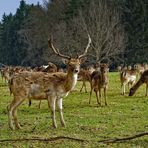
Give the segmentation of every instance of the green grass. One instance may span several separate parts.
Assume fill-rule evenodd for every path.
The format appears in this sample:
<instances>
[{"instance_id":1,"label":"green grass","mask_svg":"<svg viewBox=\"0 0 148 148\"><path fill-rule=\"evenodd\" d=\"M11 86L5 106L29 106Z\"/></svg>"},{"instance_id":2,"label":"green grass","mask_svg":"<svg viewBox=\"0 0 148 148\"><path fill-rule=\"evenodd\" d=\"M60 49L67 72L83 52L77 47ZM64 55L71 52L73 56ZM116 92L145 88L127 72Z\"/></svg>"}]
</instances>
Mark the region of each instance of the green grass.
<instances>
[{"instance_id":1,"label":"green grass","mask_svg":"<svg viewBox=\"0 0 148 148\"><path fill-rule=\"evenodd\" d=\"M38 109L38 101L32 101L32 106L28 108L28 103L27 99L18 109L18 114L19 120L22 126L22 130L11 131L8 127L8 123L6 107L10 102L12 98L9 94L9 90L6 84L0 80L0 140L9 139L37 138L50 138L59 136L63 136L82 139L87 141L82 142L74 140L62 139L57 140L53 141L19 141L0 142L0 147L5 148L5 147L12 148L14 147L19 148L34 148L38 147L42 148L46 147L47 148L59 148L57 147L63 148L68 147L72 148L87 147L106 147L113 148L111 147L120 148L146 148L148 145L148 137L146 136L138 138L128 141L120 143L114 143L110 144L100 143L97 141L104 139L108 139L118 137L118 138L133 135L144 131L148 131L148 97L145 97L145 85L141 86L140 88L133 97L128 97L128 93L124 96L120 95L120 88L119 73L110 73L109 78L108 99L108 106L105 106L102 97L103 106L100 107L97 103L94 92L91 101L91 105L88 105L89 93L80 93L79 90L81 86L81 82L78 82L76 87L74 91L67 97L63 99L64 115L66 123L66 127L61 127L59 119L59 114L57 113L57 120L58 128L54 130L51 126L51 114L46 101L42 101L41 108L42 109ZM88 85L88 91L89 89L89 83Z\"/></svg>"}]
</instances>

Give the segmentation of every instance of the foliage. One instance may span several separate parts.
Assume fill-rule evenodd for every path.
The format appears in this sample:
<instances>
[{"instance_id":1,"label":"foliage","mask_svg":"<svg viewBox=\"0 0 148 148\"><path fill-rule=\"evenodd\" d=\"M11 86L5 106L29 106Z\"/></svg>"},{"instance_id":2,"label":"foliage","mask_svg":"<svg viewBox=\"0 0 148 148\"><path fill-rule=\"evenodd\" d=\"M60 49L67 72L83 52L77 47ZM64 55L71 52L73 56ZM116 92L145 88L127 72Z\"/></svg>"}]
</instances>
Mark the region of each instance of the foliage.
<instances>
[{"instance_id":1,"label":"foliage","mask_svg":"<svg viewBox=\"0 0 148 148\"><path fill-rule=\"evenodd\" d=\"M87 32L92 36L92 48L88 55L88 61L92 63L99 61L107 62L112 65L124 63L133 64L138 62L141 63L148 62L147 42L148 38L148 23L147 2L144 0L126 0L122 1L118 0L91 0L93 1L85 0L45 0L43 7L39 3L36 5L28 5L24 0L20 0L20 5L15 14L3 15L2 21L0 23L0 62L9 65L38 66L46 64L50 61L60 64L60 62L47 47L47 39L52 36L55 44L62 52L70 54L74 56L81 52L81 51L85 46L87 42Z\"/></svg>"},{"instance_id":2,"label":"foliage","mask_svg":"<svg viewBox=\"0 0 148 148\"><path fill-rule=\"evenodd\" d=\"M147 39L148 41L148 8L147 1L143 0L134 0L136 1L130 0L126 0L124 5L123 6L124 15L123 17L123 21L125 25L125 30L127 31L129 40L128 45L126 51L127 51L126 56L127 63L134 63L138 62L141 63L148 62L148 52L146 52L148 49L148 44Z\"/></svg>"},{"instance_id":3,"label":"foliage","mask_svg":"<svg viewBox=\"0 0 148 148\"><path fill-rule=\"evenodd\" d=\"M148 104L147 97L144 96L145 92L145 85L141 86L139 90L136 93L134 97L122 96L120 94L120 90L119 73L109 73L110 80L108 94L108 106L104 106L100 107L97 103L94 92L93 95L91 105L88 104L89 93L79 93L81 82L78 83L74 91L70 93L68 97L64 98L63 102L64 108L64 115L66 123L66 127L61 127L59 119L58 112L57 113L58 128L54 129L51 127L52 123L51 119L51 115L48 108L47 101L42 101L41 108L42 109L38 109L38 101L33 101L31 107L28 107L28 99L20 106L18 110L18 114L19 120L22 126L22 129L14 131L11 131L8 127L7 111L6 108L10 102L13 96L10 96L8 87L5 83L0 80L0 94L1 98L0 117L0 139L11 139L34 138L49 138L59 136L63 136L86 140L89 142L84 142L80 141L63 139L62 140L48 141L42 141L4 142L0 142L0 147L27 147L64 147L112 147L116 148L121 147L147 147L147 137L143 137L135 139L122 143L113 143L108 145L103 143L98 143L99 140L108 139L116 137L124 137L138 133L148 130L148 113L147 115L148 110L147 106Z\"/></svg>"}]
</instances>

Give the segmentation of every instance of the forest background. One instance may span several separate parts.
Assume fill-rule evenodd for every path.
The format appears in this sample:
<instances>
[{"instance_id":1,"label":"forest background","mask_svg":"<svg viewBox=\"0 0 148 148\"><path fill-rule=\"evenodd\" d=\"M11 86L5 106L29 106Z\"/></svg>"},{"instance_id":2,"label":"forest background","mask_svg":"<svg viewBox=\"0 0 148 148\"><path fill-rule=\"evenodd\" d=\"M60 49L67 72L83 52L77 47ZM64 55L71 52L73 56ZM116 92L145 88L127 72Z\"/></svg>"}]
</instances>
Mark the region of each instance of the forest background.
<instances>
[{"instance_id":1,"label":"forest background","mask_svg":"<svg viewBox=\"0 0 148 148\"><path fill-rule=\"evenodd\" d=\"M60 49L60 52L74 56L82 53L87 43L88 38L87 34L90 34L92 41L91 49L89 50L86 63L104 62L109 63L111 68L113 68L120 64L131 65L138 63L148 63L148 2L145 0L44 0L42 5L39 4L35 5L29 5L23 0L21 0L19 7L14 15L10 13L9 15L4 14L0 23L0 63L7 65L14 65L29 66L33 67L42 65L46 65L50 61L60 65L61 62L48 47L47 41L49 37L53 37L53 42L56 47Z\"/></svg>"}]
</instances>

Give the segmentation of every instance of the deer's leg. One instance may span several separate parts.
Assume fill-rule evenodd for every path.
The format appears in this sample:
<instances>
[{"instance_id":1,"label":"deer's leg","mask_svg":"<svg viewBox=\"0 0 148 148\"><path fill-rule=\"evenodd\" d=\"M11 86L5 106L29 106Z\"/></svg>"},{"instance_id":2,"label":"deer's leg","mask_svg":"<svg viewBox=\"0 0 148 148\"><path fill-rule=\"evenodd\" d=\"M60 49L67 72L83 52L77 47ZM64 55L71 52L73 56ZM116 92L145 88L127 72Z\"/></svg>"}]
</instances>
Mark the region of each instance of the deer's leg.
<instances>
[{"instance_id":1,"label":"deer's leg","mask_svg":"<svg viewBox=\"0 0 148 148\"><path fill-rule=\"evenodd\" d=\"M65 123L63 115L63 111L62 102L62 98L61 98L57 100L57 103L60 114L60 119L62 127L63 126L65 126Z\"/></svg>"},{"instance_id":2,"label":"deer's leg","mask_svg":"<svg viewBox=\"0 0 148 148\"><path fill-rule=\"evenodd\" d=\"M123 84L123 95L125 95L126 90L125 92L126 87L126 84Z\"/></svg>"},{"instance_id":3,"label":"deer's leg","mask_svg":"<svg viewBox=\"0 0 148 148\"><path fill-rule=\"evenodd\" d=\"M101 106L101 87L97 88L99 89L99 99L100 99L99 103Z\"/></svg>"},{"instance_id":4,"label":"deer's leg","mask_svg":"<svg viewBox=\"0 0 148 148\"><path fill-rule=\"evenodd\" d=\"M106 92L107 88L105 86L104 91L104 95L105 101L105 105L107 105L107 97Z\"/></svg>"},{"instance_id":5,"label":"deer's leg","mask_svg":"<svg viewBox=\"0 0 148 148\"><path fill-rule=\"evenodd\" d=\"M84 81L85 93L87 93L86 82L87 81Z\"/></svg>"},{"instance_id":6,"label":"deer's leg","mask_svg":"<svg viewBox=\"0 0 148 148\"><path fill-rule=\"evenodd\" d=\"M52 126L55 128L57 128L56 119L55 111L55 107L56 97L48 97L48 103L51 109L52 119Z\"/></svg>"},{"instance_id":7,"label":"deer's leg","mask_svg":"<svg viewBox=\"0 0 148 148\"><path fill-rule=\"evenodd\" d=\"M121 85L121 94L124 95L125 93L125 85L127 84L124 83L122 84Z\"/></svg>"},{"instance_id":8,"label":"deer's leg","mask_svg":"<svg viewBox=\"0 0 148 148\"><path fill-rule=\"evenodd\" d=\"M101 98L102 97L101 92L101 87L99 87L99 97Z\"/></svg>"},{"instance_id":9,"label":"deer's leg","mask_svg":"<svg viewBox=\"0 0 148 148\"><path fill-rule=\"evenodd\" d=\"M123 84L121 84L121 95L123 95Z\"/></svg>"},{"instance_id":10,"label":"deer's leg","mask_svg":"<svg viewBox=\"0 0 148 148\"><path fill-rule=\"evenodd\" d=\"M14 108L12 114L13 112L14 123L16 128L18 129L22 128L21 127L18 121L17 114L17 107L22 104L22 102L26 99L18 99L17 103L14 105Z\"/></svg>"},{"instance_id":11,"label":"deer's leg","mask_svg":"<svg viewBox=\"0 0 148 148\"><path fill-rule=\"evenodd\" d=\"M32 103L30 98L29 100L28 98L29 102L29 107L30 107Z\"/></svg>"},{"instance_id":12,"label":"deer's leg","mask_svg":"<svg viewBox=\"0 0 148 148\"><path fill-rule=\"evenodd\" d=\"M19 125L17 117L17 113L16 108L25 100L23 100L19 98L16 98L16 97L12 100L11 104L7 107L8 111L8 120L9 126L13 131L15 128L13 122L14 119L15 126L18 127L19 127Z\"/></svg>"},{"instance_id":13,"label":"deer's leg","mask_svg":"<svg viewBox=\"0 0 148 148\"><path fill-rule=\"evenodd\" d=\"M39 104L38 108L39 106L39 110L41 105L41 100L40 100Z\"/></svg>"},{"instance_id":14,"label":"deer's leg","mask_svg":"<svg viewBox=\"0 0 148 148\"><path fill-rule=\"evenodd\" d=\"M15 126L17 129L21 129L21 127L18 121L17 115L17 111L16 107L13 111L14 122Z\"/></svg>"},{"instance_id":15,"label":"deer's leg","mask_svg":"<svg viewBox=\"0 0 148 148\"><path fill-rule=\"evenodd\" d=\"M82 86L80 90L81 93L84 86L84 79L82 82Z\"/></svg>"},{"instance_id":16,"label":"deer's leg","mask_svg":"<svg viewBox=\"0 0 148 148\"><path fill-rule=\"evenodd\" d=\"M10 105L7 106L8 116L8 122L9 126L12 130L16 130L15 129L13 122L13 117L12 112L13 108L12 105L14 101L15 100L13 100ZM10 106L11 106L11 107L10 108Z\"/></svg>"},{"instance_id":17,"label":"deer's leg","mask_svg":"<svg viewBox=\"0 0 148 148\"><path fill-rule=\"evenodd\" d=\"M98 93L98 92L99 91L95 90L96 97L97 99L97 103L100 104Z\"/></svg>"},{"instance_id":18,"label":"deer's leg","mask_svg":"<svg viewBox=\"0 0 148 148\"><path fill-rule=\"evenodd\" d=\"M92 90L93 90L92 84L91 83L91 88L90 92L89 103L90 104L92 94Z\"/></svg>"}]
</instances>

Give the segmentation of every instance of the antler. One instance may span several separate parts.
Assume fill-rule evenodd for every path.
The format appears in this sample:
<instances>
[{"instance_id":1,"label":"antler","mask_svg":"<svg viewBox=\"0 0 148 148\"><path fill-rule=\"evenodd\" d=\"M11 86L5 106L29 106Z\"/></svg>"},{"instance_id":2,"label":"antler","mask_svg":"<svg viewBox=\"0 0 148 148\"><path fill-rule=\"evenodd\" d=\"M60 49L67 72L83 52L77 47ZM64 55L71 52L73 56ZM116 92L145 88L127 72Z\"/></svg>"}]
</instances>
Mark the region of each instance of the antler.
<instances>
[{"instance_id":1,"label":"antler","mask_svg":"<svg viewBox=\"0 0 148 148\"><path fill-rule=\"evenodd\" d=\"M78 57L79 59L85 56L86 56L86 55L91 43L91 39L89 33L88 35L88 43L85 50L83 54Z\"/></svg>"},{"instance_id":2,"label":"antler","mask_svg":"<svg viewBox=\"0 0 148 148\"><path fill-rule=\"evenodd\" d=\"M49 47L53 50L55 54L65 59L70 59L72 57L64 55L59 52L59 49L54 47L52 43L51 39L48 39L48 43Z\"/></svg>"}]
</instances>

